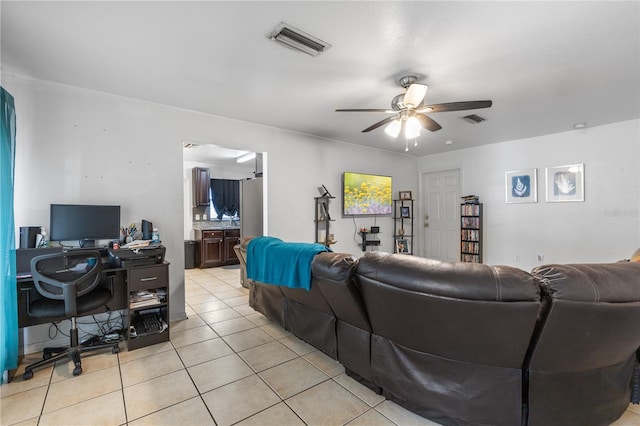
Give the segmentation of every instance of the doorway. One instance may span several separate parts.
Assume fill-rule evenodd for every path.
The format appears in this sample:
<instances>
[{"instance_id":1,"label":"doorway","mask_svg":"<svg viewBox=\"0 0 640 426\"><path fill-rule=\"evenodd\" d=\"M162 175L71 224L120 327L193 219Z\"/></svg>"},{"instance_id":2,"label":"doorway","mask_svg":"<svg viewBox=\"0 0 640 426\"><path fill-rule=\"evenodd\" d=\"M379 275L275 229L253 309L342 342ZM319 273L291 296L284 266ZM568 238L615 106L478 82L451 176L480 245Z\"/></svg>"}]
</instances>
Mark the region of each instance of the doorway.
<instances>
[{"instance_id":1,"label":"doorway","mask_svg":"<svg viewBox=\"0 0 640 426\"><path fill-rule=\"evenodd\" d=\"M422 198L423 202L422 209L423 215L422 224L424 228L422 245L425 257L445 261L459 261L459 214L458 210L460 197L460 169L432 172L426 172L422 174Z\"/></svg>"}]
</instances>

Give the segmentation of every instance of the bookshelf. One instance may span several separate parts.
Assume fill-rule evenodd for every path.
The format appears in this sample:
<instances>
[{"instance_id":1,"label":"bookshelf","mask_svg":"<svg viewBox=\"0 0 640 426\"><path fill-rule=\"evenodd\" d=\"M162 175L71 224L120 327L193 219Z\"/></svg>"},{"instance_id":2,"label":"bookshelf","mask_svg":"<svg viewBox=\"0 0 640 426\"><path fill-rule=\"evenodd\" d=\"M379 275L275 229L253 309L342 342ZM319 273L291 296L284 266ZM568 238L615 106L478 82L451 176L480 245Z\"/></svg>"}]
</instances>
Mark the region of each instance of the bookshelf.
<instances>
[{"instance_id":1,"label":"bookshelf","mask_svg":"<svg viewBox=\"0 0 640 426\"><path fill-rule=\"evenodd\" d=\"M482 246L482 215L483 205L476 200L478 199L474 199L460 204L460 220L461 226L460 237L461 243L460 258L461 262L482 263L483 259Z\"/></svg>"},{"instance_id":2,"label":"bookshelf","mask_svg":"<svg viewBox=\"0 0 640 426\"><path fill-rule=\"evenodd\" d=\"M414 254L414 199L399 199L393 200L394 208L393 220L394 224L393 238L394 238L393 252L412 255Z\"/></svg>"}]
</instances>

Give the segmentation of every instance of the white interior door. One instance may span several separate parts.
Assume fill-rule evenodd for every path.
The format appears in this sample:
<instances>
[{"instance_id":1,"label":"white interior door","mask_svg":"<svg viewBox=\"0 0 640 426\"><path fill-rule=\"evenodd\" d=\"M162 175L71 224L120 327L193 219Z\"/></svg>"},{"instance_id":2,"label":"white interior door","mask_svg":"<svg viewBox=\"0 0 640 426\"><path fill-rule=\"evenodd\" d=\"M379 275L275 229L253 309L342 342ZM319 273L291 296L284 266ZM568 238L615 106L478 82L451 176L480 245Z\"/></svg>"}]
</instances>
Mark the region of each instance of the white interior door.
<instances>
[{"instance_id":1,"label":"white interior door","mask_svg":"<svg viewBox=\"0 0 640 426\"><path fill-rule=\"evenodd\" d=\"M424 226L423 239L423 245L426 257L446 261L459 261L459 226L460 182L460 171L456 169L444 171L427 173L422 174L423 201L423 217L420 225Z\"/></svg>"}]
</instances>

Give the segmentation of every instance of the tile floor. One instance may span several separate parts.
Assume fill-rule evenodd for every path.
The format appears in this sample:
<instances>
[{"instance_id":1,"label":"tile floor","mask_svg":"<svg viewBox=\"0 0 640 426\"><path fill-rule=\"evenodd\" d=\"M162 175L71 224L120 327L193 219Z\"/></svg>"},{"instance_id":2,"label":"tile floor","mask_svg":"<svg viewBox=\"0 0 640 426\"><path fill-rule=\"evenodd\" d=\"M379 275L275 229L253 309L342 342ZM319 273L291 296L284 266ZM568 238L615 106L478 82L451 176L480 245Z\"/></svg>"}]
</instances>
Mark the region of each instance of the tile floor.
<instances>
[{"instance_id":1,"label":"tile floor","mask_svg":"<svg viewBox=\"0 0 640 426\"><path fill-rule=\"evenodd\" d=\"M118 354L96 353L83 357L83 374L74 378L69 363L38 370L30 381L23 381L20 374L25 365L40 358L40 353L25 357L12 382L1 387L0 425L240 425L407 425L412 424L435 425L372 392L345 375L343 366L274 324L248 306L248 291L239 285L239 268L213 268L204 270L194 269L185 271L185 291L188 319L171 324L171 341L129 352L124 349ZM640 425L640 406L630 406L615 426Z\"/></svg>"}]
</instances>

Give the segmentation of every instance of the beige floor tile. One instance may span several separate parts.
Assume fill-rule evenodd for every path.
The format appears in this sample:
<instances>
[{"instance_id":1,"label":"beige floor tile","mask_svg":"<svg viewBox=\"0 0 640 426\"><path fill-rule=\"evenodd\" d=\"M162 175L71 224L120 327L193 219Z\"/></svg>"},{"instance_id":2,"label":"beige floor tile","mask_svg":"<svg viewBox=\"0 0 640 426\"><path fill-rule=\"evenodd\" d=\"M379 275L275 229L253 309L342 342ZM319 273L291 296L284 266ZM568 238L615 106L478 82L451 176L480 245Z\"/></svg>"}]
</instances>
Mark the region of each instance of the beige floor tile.
<instances>
[{"instance_id":1,"label":"beige floor tile","mask_svg":"<svg viewBox=\"0 0 640 426\"><path fill-rule=\"evenodd\" d=\"M202 395L203 398L218 425L229 425L246 418L262 410L281 402L280 398L257 376L253 375L213 390Z\"/></svg>"},{"instance_id":2,"label":"beige floor tile","mask_svg":"<svg viewBox=\"0 0 640 426\"><path fill-rule=\"evenodd\" d=\"M233 288L228 285L222 281L217 279L211 279L210 283L203 284L203 288L204 288L209 292L212 294L231 290Z\"/></svg>"},{"instance_id":3,"label":"beige floor tile","mask_svg":"<svg viewBox=\"0 0 640 426\"><path fill-rule=\"evenodd\" d=\"M228 309L223 309L215 311L200 314L201 318L205 321L210 324L228 320L236 318L240 318L241 316L237 311L232 308L226 308Z\"/></svg>"},{"instance_id":4,"label":"beige floor tile","mask_svg":"<svg viewBox=\"0 0 640 426\"><path fill-rule=\"evenodd\" d=\"M240 352L239 355L257 372L259 372L275 366L298 357L298 355L279 342L275 341L262 345Z\"/></svg>"},{"instance_id":5,"label":"beige floor tile","mask_svg":"<svg viewBox=\"0 0 640 426\"><path fill-rule=\"evenodd\" d=\"M48 386L43 386L6 396L3 396L0 400L0 424L4 425L8 425L31 419L39 416L44 404L47 393Z\"/></svg>"},{"instance_id":6,"label":"beige floor tile","mask_svg":"<svg viewBox=\"0 0 640 426\"><path fill-rule=\"evenodd\" d=\"M104 368L113 367L118 365L118 356L112 353L110 348L98 351L81 354L81 362L83 374L97 371ZM52 382L56 382L68 379L73 378L73 371L75 367L74 363L70 359L66 362L63 360L57 362L51 380ZM125 342L121 342L120 345L122 347L126 346Z\"/></svg>"},{"instance_id":7,"label":"beige floor tile","mask_svg":"<svg viewBox=\"0 0 640 426\"><path fill-rule=\"evenodd\" d=\"M329 377L302 358L297 358L293 360L261 372L259 374L278 394L283 400L327 380Z\"/></svg>"},{"instance_id":8,"label":"beige floor tile","mask_svg":"<svg viewBox=\"0 0 640 426\"><path fill-rule=\"evenodd\" d=\"M79 376L51 384L45 401L44 414L64 407L94 398L121 389L120 369L116 366L99 370L95 372L83 373Z\"/></svg>"},{"instance_id":9,"label":"beige floor tile","mask_svg":"<svg viewBox=\"0 0 640 426\"><path fill-rule=\"evenodd\" d=\"M224 336L246 330L257 327L256 325L250 321L242 317L236 318L211 324L211 327L215 330L218 335Z\"/></svg>"},{"instance_id":10,"label":"beige floor tile","mask_svg":"<svg viewBox=\"0 0 640 426\"><path fill-rule=\"evenodd\" d=\"M379 412L394 423L400 425L414 425L435 426L440 425L437 423L422 417L388 400L386 400L375 407L375 410Z\"/></svg>"},{"instance_id":11,"label":"beige floor tile","mask_svg":"<svg viewBox=\"0 0 640 426\"><path fill-rule=\"evenodd\" d=\"M234 306L234 309L239 313L249 319L255 322L252 318L255 317L261 316L264 320L263 322L259 323L256 324L260 325L264 325L270 323L270 321L265 317L261 314L257 312L251 307L247 304L245 305Z\"/></svg>"},{"instance_id":12,"label":"beige floor tile","mask_svg":"<svg viewBox=\"0 0 640 426\"><path fill-rule=\"evenodd\" d=\"M204 304L210 302L215 302L221 300L215 296L205 289L203 287L202 291L203 293L191 296L185 296L185 301L191 306L195 305Z\"/></svg>"},{"instance_id":13,"label":"beige floor tile","mask_svg":"<svg viewBox=\"0 0 640 426\"><path fill-rule=\"evenodd\" d=\"M10 426L38 426L39 418L40 417L36 417L34 418L25 420L18 423L15 423ZM4 423L0 423L1 424L5 425L4 424Z\"/></svg>"},{"instance_id":14,"label":"beige floor tile","mask_svg":"<svg viewBox=\"0 0 640 426\"><path fill-rule=\"evenodd\" d=\"M635 413L629 410L626 410L621 417L611 424L611 426L636 426L640 425L640 414Z\"/></svg>"},{"instance_id":15,"label":"beige floor tile","mask_svg":"<svg viewBox=\"0 0 640 426\"><path fill-rule=\"evenodd\" d=\"M128 423L129 426L164 426L193 425L204 426L208 425L215 426L215 423L201 398L197 396L177 404L153 413Z\"/></svg>"},{"instance_id":16,"label":"beige floor tile","mask_svg":"<svg viewBox=\"0 0 640 426\"><path fill-rule=\"evenodd\" d=\"M345 371L343 366L337 361L317 349L316 351L303 355L303 359L304 358L316 367L318 368L330 377L337 376Z\"/></svg>"},{"instance_id":17,"label":"beige floor tile","mask_svg":"<svg viewBox=\"0 0 640 426\"><path fill-rule=\"evenodd\" d=\"M384 396L378 394L361 384L344 373L343 373L332 378L335 381L369 405L369 406L374 407L385 400Z\"/></svg>"},{"instance_id":18,"label":"beige floor tile","mask_svg":"<svg viewBox=\"0 0 640 426\"><path fill-rule=\"evenodd\" d=\"M128 387L124 387L124 396L126 407L128 420L130 421L199 395L189 376L185 370L180 370Z\"/></svg>"},{"instance_id":19,"label":"beige floor tile","mask_svg":"<svg viewBox=\"0 0 640 426\"><path fill-rule=\"evenodd\" d=\"M175 350L163 352L129 362L121 365L122 382L124 387L128 387L141 382L183 369L185 368Z\"/></svg>"},{"instance_id":20,"label":"beige floor tile","mask_svg":"<svg viewBox=\"0 0 640 426\"><path fill-rule=\"evenodd\" d=\"M236 298L239 297L246 298L245 294L235 289L230 289L230 290L219 292L214 293L217 297L223 300Z\"/></svg>"},{"instance_id":21,"label":"beige floor tile","mask_svg":"<svg viewBox=\"0 0 640 426\"><path fill-rule=\"evenodd\" d=\"M640 405L636 404L630 404L627 409L632 412L638 414L640 414Z\"/></svg>"},{"instance_id":22,"label":"beige floor tile","mask_svg":"<svg viewBox=\"0 0 640 426\"><path fill-rule=\"evenodd\" d=\"M242 351L261 345L274 341L272 337L260 329L258 328L254 328L225 336L222 338L237 352Z\"/></svg>"},{"instance_id":23,"label":"beige floor tile","mask_svg":"<svg viewBox=\"0 0 640 426\"><path fill-rule=\"evenodd\" d=\"M185 285L185 300L189 302L189 300L196 297L201 295L205 295L209 294L209 292L198 284L194 284L189 286Z\"/></svg>"},{"instance_id":24,"label":"beige floor tile","mask_svg":"<svg viewBox=\"0 0 640 426\"><path fill-rule=\"evenodd\" d=\"M378 412L373 409L369 410L352 421L347 424L350 426L394 426L395 424Z\"/></svg>"},{"instance_id":25,"label":"beige floor tile","mask_svg":"<svg viewBox=\"0 0 640 426\"><path fill-rule=\"evenodd\" d=\"M187 368L200 393L203 393L248 376L254 374L251 369L237 354L233 354Z\"/></svg>"},{"instance_id":26,"label":"beige floor tile","mask_svg":"<svg viewBox=\"0 0 640 426\"><path fill-rule=\"evenodd\" d=\"M218 296L223 293L232 292L236 295L239 295L236 293L234 293L238 290L229 285L221 281L221 284L215 288L208 291L210 291L217 296Z\"/></svg>"},{"instance_id":27,"label":"beige floor tile","mask_svg":"<svg viewBox=\"0 0 640 426\"><path fill-rule=\"evenodd\" d=\"M185 313L187 317L190 317L196 315L198 314L189 306L191 305L185 304Z\"/></svg>"},{"instance_id":28,"label":"beige floor tile","mask_svg":"<svg viewBox=\"0 0 640 426\"><path fill-rule=\"evenodd\" d=\"M171 342L163 342L157 344L137 349L132 351L128 351L123 348L118 355L121 364L162 352L175 349Z\"/></svg>"},{"instance_id":29,"label":"beige floor tile","mask_svg":"<svg viewBox=\"0 0 640 426\"><path fill-rule=\"evenodd\" d=\"M220 300L214 300L203 303L190 305L195 312L199 314L207 312L215 311L216 310L229 308L229 306Z\"/></svg>"},{"instance_id":30,"label":"beige floor tile","mask_svg":"<svg viewBox=\"0 0 640 426\"><path fill-rule=\"evenodd\" d=\"M312 352L316 350L314 347L308 344L295 336L292 335L278 340L282 343L288 347L299 355L303 355Z\"/></svg>"},{"instance_id":31,"label":"beige floor tile","mask_svg":"<svg viewBox=\"0 0 640 426\"><path fill-rule=\"evenodd\" d=\"M178 321L171 322L170 329L171 333L172 333L206 325L205 321L197 315L191 316L186 319Z\"/></svg>"},{"instance_id":32,"label":"beige floor tile","mask_svg":"<svg viewBox=\"0 0 640 426\"><path fill-rule=\"evenodd\" d=\"M292 335L291 333L287 331L279 325L275 323L270 323L263 326L261 326L261 329L277 339L281 339Z\"/></svg>"},{"instance_id":33,"label":"beige floor tile","mask_svg":"<svg viewBox=\"0 0 640 426\"><path fill-rule=\"evenodd\" d=\"M203 326L197 327L175 332L171 331L170 339L173 344L176 348L211 339L219 337L213 329L207 325Z\"/></svg>"},{"instance_id":34,"label":"beige floor tile","mask_svg":"<svg viewBox=\"0 0 640 426\"><path fill-rule=\"evenodd\" d=\"M354 419L368 410L369 406L333 381L329 380L311 388L286 400L287 405L309 425L342 425Z\"/></svg>"},{"instance_id":35,"label":"beige floor tile","mask_svg":"<svg viewBox=\"0 0 640 426\"><path fill-rule=\"evenodd\" d=\"M177 351L184 364L188 367L228 355L233 354L233 350L220 337L177 348Z\"/></svg>"},{"instance_id":36,"label":"beige floor tile","mask_svg":"<svg viewBox=\"0 0 640 426\"><path fill-rule=\"evenodd\" d=\"M304 422L284 403L280 403L256 414L236 424L238 426L263 426L267 425L290 426L303 426Z\"/></svg>"},{"instance_id":37,"label":"beige floor tile","mask_svg":"<svg viewBox=\"0 0 640 426\"><path fill-rule=\"evenodd\" d=\"M246 295L242 294L241 296L229 298L224 299L225 303L230 306L234 307L239 306L248 306L249 301L248 299L248 295Z\"/></svg>"},{"instance_id":38,"label":"beige floor tile","mask_svg":"<svg viewBox=\"0 0 640 426\"><path fill-rule=\"evenodd\" d=\"M25 367L30 364L38 361L42 359L42 354L40 352L32 354L26 355L20 362L13 377L10 382L0 386L0 397L4 397L10 395L39 387L44 385L48 385L52 375L53 365L34 370L34 374L32 378L28 380L23 380L22 376L24 372Z\"/></svg>"},{"instance_id":39,"label":"beige floor tile","mask_svg":"<svg viewBox=\"0 0 640 426\"><path fill-rule=\"evenodd\" d=\"M126 420L122 390L118 390L101 396L56 410L45 414L41 417L39 425L54 425L67 426L74 425L83 426L88 424L99 425L117 425L124 424Z\"/></svg>"}]
</instances>

